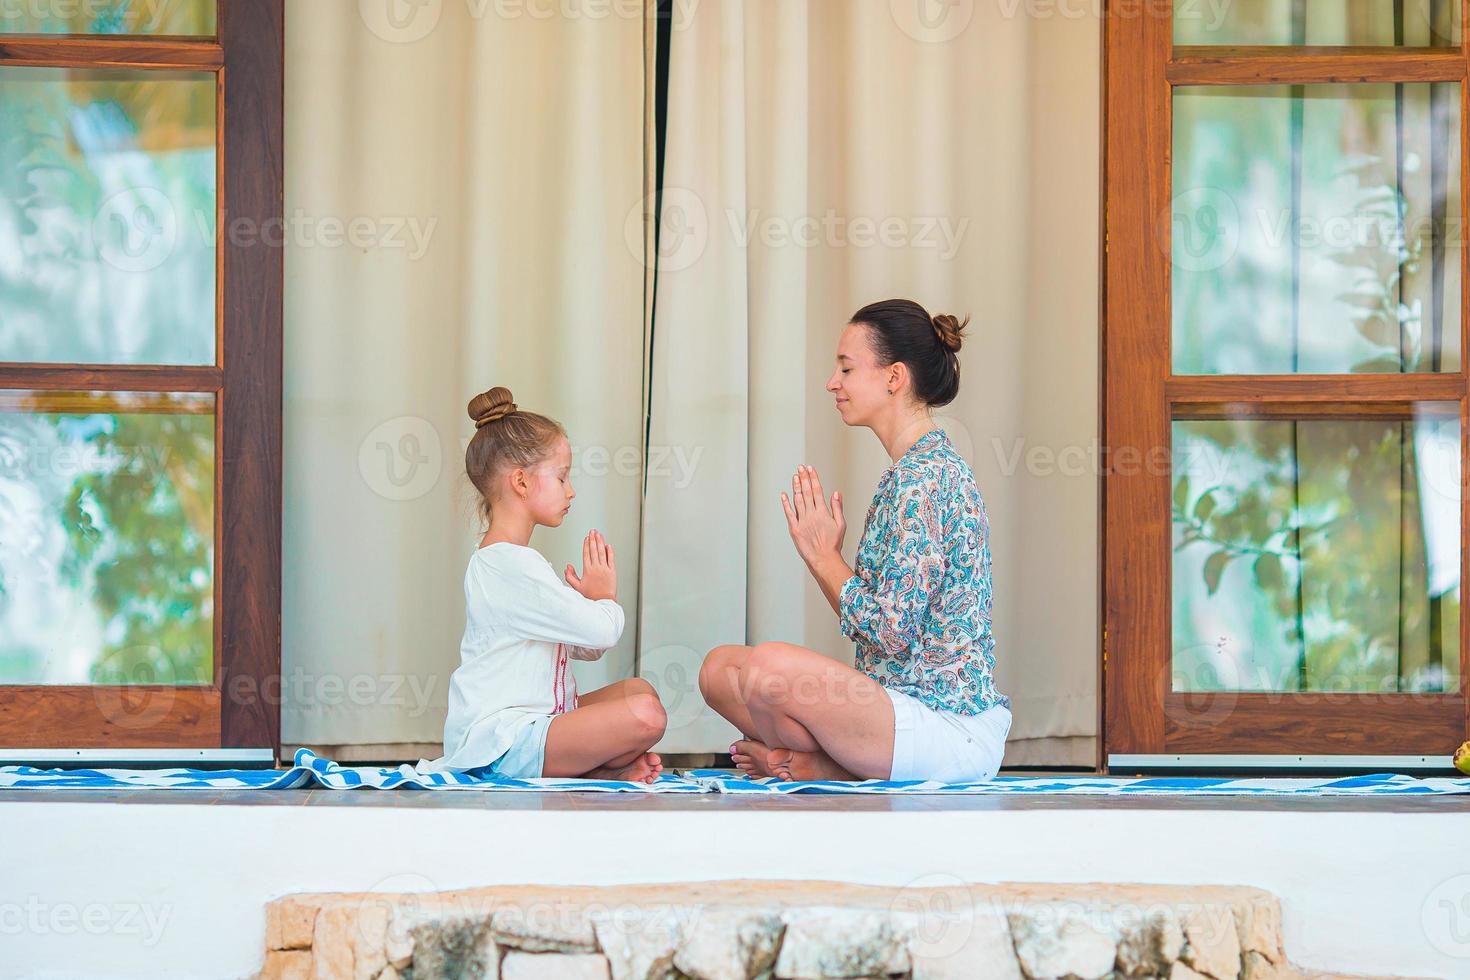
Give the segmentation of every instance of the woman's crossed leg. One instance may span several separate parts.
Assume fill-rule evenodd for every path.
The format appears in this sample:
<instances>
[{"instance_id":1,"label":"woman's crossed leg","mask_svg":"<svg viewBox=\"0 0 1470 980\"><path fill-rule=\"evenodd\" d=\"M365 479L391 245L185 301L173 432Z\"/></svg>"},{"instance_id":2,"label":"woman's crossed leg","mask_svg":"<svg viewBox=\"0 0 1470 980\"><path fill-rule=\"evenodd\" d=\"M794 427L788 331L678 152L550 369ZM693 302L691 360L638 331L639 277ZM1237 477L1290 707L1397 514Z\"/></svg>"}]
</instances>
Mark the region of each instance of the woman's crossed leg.
<instances>
[{"instance_id":1,"label":"woman's crossed leg","mask_svg":"<svg viewBox=\"0 0 1470 980\"><path fill-rule=\"evenodd\" d=\"M707 654L699 676L701 692L708 703L747 737L731 747L737 767L758 775L773 775L783 779L887 779L891 771L895 725L893 706L884 688L868 675L815 651L786 643L767 643L754 646L721 646Z\"/></svg>"}]
</instances>

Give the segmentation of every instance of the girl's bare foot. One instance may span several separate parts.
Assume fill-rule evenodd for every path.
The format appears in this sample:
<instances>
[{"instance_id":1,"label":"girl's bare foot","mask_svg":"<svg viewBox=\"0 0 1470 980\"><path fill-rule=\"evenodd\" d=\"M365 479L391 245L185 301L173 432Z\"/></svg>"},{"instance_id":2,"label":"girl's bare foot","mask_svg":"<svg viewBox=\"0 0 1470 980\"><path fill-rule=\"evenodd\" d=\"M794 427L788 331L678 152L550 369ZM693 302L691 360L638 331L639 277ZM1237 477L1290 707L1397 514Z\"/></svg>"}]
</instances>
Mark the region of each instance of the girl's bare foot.
<instances>
[{"instance_id":1,"label":"girl's bare foot","mask_svg":"<svg viewBox=\"0 0 1470 980\"><path fill-rule=\"evenodd\" d=\"M768 777L776 775L768 760L772 750L762 742L756 739L743 739L731 744L730 753L736 767L752 776L761 777Z\"/></svg>"},{"instance_id":2,"label":"girl's bare foot","mask_svg":"<svg viewBox=\"0 0 1470 980\"><path fill-rule=\"evenodd\" d=\"M803 752L786 749L772 749L769 753L768 760L775 776L782 781L829 780L853 781L858 778L846 770L823 752Z\"/></svg>"},{"instance_id":3,"label":"girl's bare foot","mask_svg":"<svg viewBox=\"0 0 1470 980\"><path fill-rule=\"evenodd\" d=\"M628 765L620 768L603 767L587 772L583 778L654 783L663 770L660 757L656 754L650 752L641 756Z\"/></svg>"}]
</instances>

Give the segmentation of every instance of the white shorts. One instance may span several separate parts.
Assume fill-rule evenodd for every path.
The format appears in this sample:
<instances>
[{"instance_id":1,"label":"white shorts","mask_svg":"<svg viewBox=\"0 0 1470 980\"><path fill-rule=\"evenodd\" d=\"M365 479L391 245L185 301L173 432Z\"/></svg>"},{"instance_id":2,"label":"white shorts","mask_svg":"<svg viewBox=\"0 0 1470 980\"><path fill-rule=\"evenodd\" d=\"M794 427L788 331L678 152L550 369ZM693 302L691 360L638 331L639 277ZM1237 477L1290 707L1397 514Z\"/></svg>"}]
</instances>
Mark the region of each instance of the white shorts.
<instances>
[{"instance_id":1,"label":"white shorts","mask_svg":"<svg viewBox=\"0 0 1470 980\"><path fill-rule=\"evenodd\" d=\"M891 780L927 780L945 783L981 782L997 775L1004 753L1005 741L1011 726L1011 712L1003 705L995 705L977 715L969 716L934 709L908 694L885 687L893 704L895 715L895 732Z\"/></svg>"}]
</instances>

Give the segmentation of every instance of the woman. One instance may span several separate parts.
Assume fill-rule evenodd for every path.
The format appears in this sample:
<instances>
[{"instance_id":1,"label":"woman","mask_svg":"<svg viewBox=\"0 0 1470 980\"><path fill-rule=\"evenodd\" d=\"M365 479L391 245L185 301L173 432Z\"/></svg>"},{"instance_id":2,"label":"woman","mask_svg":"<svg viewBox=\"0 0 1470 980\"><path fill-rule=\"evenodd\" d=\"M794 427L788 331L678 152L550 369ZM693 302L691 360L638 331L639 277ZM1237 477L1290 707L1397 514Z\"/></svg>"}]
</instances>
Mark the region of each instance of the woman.
<instances>
[{"instance_id":1,"label":"woman","mask_svg":"<svg viewBox=\"0 0 1470 980\"><path fill-rule=\"evenodd\" d=\"M815 469L802 465L793 478L791 494L780 495L792 540L856 648L856 669L812 650L784 643L719 647L708 653L700 672L700 689L710 705L746 736L730 747L736 766L754 775L793 779L914 779L956 782L989 780L998 770L1011 720L1009 700L995 688L987 517L972 471L931 417L931 409L952 402L958 390L963 324L951 315L931 317L917 302L892 300L866 306L852 317L839 342L835 370L827 385L845 425L870 427L894 462L880 480L865 522L854 570L840 554L846 528L840 492L827 499Z\"/></svg>"}]
</instances>

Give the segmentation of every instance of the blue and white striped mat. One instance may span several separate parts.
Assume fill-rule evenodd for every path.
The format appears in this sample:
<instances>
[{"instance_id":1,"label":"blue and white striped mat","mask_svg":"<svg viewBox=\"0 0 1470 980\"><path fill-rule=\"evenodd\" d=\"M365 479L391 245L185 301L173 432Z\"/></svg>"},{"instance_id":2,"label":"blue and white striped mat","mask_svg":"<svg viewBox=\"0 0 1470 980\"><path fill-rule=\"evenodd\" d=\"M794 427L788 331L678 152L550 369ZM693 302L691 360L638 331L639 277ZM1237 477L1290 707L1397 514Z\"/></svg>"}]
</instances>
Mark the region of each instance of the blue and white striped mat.
<instances>
[{"instance_id":1,"label":"blue and white striped mat","mask_svg":"<svg viewBox=\"0 0 1470 980\"><path fill-rule=\"evenodd\" d=\"M753 779L724 770L696 769L661 775L654 784L562 778L517 779L459 773L422 773L411 767L345 767L300 748L289 770L95 769L45 770L27 767L0 767L0 789L246 789L279 790L318 787L332 789L405 789L526 792L531 791L764 794L819 793L989 795L1031 794L1096 796L1173 795L1341 796L1470 794L1470 778L1419 778L1389 773L1333 778L1236 778L1180 777L1132 778L1087 776L1057 777L1002 776L984 783L953 784L913 781L836 782L832 781L783 782Z\"/></svg>"}]
</instances>

